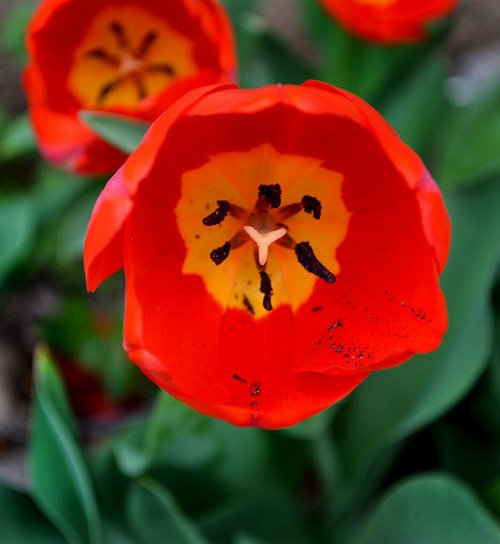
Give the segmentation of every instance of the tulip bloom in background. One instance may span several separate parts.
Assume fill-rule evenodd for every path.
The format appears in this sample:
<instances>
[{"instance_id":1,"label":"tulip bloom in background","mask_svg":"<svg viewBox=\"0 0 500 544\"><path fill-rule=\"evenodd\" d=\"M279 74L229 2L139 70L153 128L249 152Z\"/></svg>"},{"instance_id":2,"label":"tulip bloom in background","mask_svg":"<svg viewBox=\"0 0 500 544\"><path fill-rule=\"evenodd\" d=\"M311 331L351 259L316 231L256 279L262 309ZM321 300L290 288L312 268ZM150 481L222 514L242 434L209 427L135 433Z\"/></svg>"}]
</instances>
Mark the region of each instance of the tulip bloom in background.
<instances>
[{"instance_id":1,"label":"tulip bloom in background","mask_svg":"<svg viewBox=\"0 0 500 544\"><path fill-rule=\"evenodd\" d=\"M434 20L448 15L456 6L458 0L319 0L327 12L344 27L360 38L384 44L391 44L420 41L427 36L426 27Z\"/></svg>"},{"instance_id":2,"label":"tulip bloom in background","mask_svg":"<svg viewBox=\"0 0 500 544\"><path fill-rule=\"evenodd\" d=\"M29 64L25 72L24 82L29 104L32 123L42 153L54 163L81 173L107 173L119 167L125 158L123 154L96 136L78 116L80 110L112 112L150 121L156 118L172 101L187 90L205 84L234 80L235 62L234 45L231 27L223 8L214 0L171 0L162 3L155 0L128 1L108 0L46 0L41 3L28 28L27 41Z\"/></svg>"},{"instance_id":3,"label":"tulip bloom in background","mask_svg":"<svg viewBox=\"0 0 500 544\"><path fill-rule=\"evenodd\" d=\"M399 365L414 354L436 349L448 325L445 302L437 281L447 259L451 226L438 188L417 156L370 106L351 94L318 82L309 82L300 86L269 86L254 90L239 90L226 85L197 89L181 99L154 123L143 142L108 183L95 206L86 238L85 261L88 288L92 290L123 265L126 279L125 346L131 359L164 390L200 411L238 424L273 428L292 425L340 400L375 370Z\"/></svg>"}]
</instances>

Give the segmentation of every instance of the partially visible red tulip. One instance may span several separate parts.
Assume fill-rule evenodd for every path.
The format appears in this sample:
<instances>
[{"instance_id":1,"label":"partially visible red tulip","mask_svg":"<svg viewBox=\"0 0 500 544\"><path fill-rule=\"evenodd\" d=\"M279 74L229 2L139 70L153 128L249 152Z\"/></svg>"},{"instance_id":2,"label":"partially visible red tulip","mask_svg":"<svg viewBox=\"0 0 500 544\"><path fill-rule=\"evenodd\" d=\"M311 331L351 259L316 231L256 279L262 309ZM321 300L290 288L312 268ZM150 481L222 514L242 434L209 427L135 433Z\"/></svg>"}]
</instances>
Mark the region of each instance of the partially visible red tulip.
<instances>
[{"instance_id":1,"label":"partially visible red tulip","mask_svg":"<svg viewBox=\"0 0 500 544\"><path fill-rule=\"evenodd\" d=\"M180 99L155 122L138 148L108 183L95 205L86 238L84 257L88 288L93 290L112 273L123 267L126 279L124 344L131 359L161 388L200 411L237 424L274 428L292 425L332 405L359 385L372 371L399 365L415 354L436 350L447 327L447 311L438 280L447 260L451 226L440 191L418 157L371 107L354 95L318 82L309 82L299 86L269 86L251 91L219 86L197 89Z\"/></svg>"},{"instance_id":2,"label":"partially visible red tulip","mask_svg":"<svg viewBox=\"0 0 500 544\"><path fill-rule=\"evenodd\" d=\"M457 0L318 0L330 15L349 31L363 39L383 44L391 44L420 41L426 38L427 34L426 28L428 24L437 19L448 15L457 6Z\"/></svg>"},{"instance_id":3,"label":"partially visible red tulip","mask_svg":"<svg viewBox=\"0 0 500 544\"><path fill-rule=\"evenodd\" d=\"M116 113L151 121L184 92L201 85L235 80L235 55L232 31L226 13L216 0L43 0L28 27L27 40L29 63L23 76L32 122L41 151L50 161L80 173L108 173L115 170L123 163L125 156L95 135L78 117L79 110L92 110Z\"/></svg>"}]
</instances>

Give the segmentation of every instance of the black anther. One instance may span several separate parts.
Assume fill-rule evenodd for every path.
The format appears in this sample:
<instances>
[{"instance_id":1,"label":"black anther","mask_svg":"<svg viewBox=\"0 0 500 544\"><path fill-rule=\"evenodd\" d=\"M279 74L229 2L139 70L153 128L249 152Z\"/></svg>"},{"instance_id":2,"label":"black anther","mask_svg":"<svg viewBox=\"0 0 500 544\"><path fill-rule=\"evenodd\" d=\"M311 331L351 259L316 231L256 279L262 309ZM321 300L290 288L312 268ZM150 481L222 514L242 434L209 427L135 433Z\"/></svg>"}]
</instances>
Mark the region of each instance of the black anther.
<instances>
[{"instance_id":1,"label":"black anther","mask_svg":"<svg viewBox=\"0 0 500 544\"><path fill-rule=\"evenodd\" d=\"M211 251L210 256L211 260L217 265L219 265L228 257L231 247L230 242L226 242L224 245Z\"/></svg>"},{"instance_id":2,"label":"black anther","mask_svg":"<svg viewBox=\"0 0 500 544\"><path fill-rule=\"evenodd\" d=\"M329 283L334 283L336 278L334 274L329 271L316 257L312 248L308 242L299 242L294 249L299 263L309 272Z\"/></svg>"},{"instance_id":3,"label":"black anther","mask_svg":"<svg viewBox=\"0 0 500 544\"><path fill-rule=\"evenodd\" d=\"M322 206L320 202L317 198L307 195L305 195L302 199L301 203L306 213L312 213L314 219L320 219L321 215Z\"/></svg>"},{"instance_id":4,"label":"black anther","mask_svg":"<svg viewBox=\"0 0 500 544\"><path fill-rule=\"evenodd\" d=\"M279 208L281 204L281 196L282 192L281 188L279 184L271 184L269 185L260 185L258 189L258 197L265 197L269 203L272 208Z\"/></svg>"},{"instance_id":5,"label":"black anther","mask_svg":"<svg viewBox=\"0 0 500 544\"><path fill-rule=\"evenodd\" d=\"M221 223L225 218L229 212L231 205L228 201L224 200L217 200L217 205L218 205L217 209L206 217L202 219L202 223L206 226L213 226Z\"/></svg>"}]
</instances>

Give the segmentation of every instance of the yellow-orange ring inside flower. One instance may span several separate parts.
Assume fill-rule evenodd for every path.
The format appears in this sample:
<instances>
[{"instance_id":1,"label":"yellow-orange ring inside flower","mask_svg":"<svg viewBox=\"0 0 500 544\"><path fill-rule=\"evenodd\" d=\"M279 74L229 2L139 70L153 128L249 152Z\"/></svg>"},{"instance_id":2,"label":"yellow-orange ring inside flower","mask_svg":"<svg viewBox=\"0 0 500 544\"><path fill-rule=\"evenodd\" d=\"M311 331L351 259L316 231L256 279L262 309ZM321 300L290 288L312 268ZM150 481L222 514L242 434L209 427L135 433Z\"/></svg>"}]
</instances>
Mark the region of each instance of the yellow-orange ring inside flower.
<instances>
[{"instance_id":1,"label":"yellow-orange ring inside flower","mask_svg":"<svg viewBox=\"0 0 500 544\"><path fill-rule=\"evenodd\" d=\"M231 252L231 257L217 268L208 257L211 250L222 245L241 227L239 219L229 217L220 225L212 227L202 227L201 220L207 214L206 203L214 210L217 199L225 199L243 208L251 209L256 201L256 180L266 183L279 182L282 192L282 206L298 202L312 191L319 201L325 203L320 220L316 220L309 214L301 212L286 220L291 234L301 236L297 241L312 240L314 251L320 262L334 274L339 274L340 268L335 256L335 251L346 235L350 215L341 196L343 175L321 167L318 159L278 153L270 144L264 144L246 152L230 152L210 157L210 161L198 169L184 173L182 181L182 196L176 209L176 214L180 232L186 242L187 254L183 269L185 274L198 274L202 277L207 289L222 307L245 309L251 308L256 318L267 314L262 303L262 294L259 289L259 276L255 261L255 244L251 242ZM310 297L316 280L315 276L308 272L298 263L293 250L273 244L270 250L266 269L272 281L273 291L273 307L289 303L294 311Z\"/></svg>"}]
</instances>

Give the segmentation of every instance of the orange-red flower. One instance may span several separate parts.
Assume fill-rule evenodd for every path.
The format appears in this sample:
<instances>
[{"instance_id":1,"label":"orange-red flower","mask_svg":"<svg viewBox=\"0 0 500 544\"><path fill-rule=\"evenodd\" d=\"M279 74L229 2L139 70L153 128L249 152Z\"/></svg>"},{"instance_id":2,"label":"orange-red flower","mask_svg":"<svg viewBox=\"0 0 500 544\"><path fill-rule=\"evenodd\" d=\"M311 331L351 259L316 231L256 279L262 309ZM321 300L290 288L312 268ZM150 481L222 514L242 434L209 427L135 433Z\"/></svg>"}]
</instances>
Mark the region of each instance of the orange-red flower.
<instances>
[{"instance_id":1,"label":"orange-red flower","mask_svg":"<svg viewBox=\"0 0 500 544\"><path fill-rule=\"evenodd\" d=\"M27 42L29 64L25 72L24 82L29 104L32 122L41 151L52 162L82 173L104 173L116 170L123 162L126 156L97 137L78 117L79 110L93 110L117 113L151 121L179 96L193 87L234 80L235 58L232 30L225 12L216 0L43 0L28 27Z\"/></svg>"},{"instance_id":2,"label":"orange-red flower","mask_svg":"<svg viewBox=\"0 0 500 544\"><path fill-rule=\"evenodd\" d=\"M380 43L389 44L420 41L427 36L426 28L428 24L436 19L446 16L455 8L458 0L319 0L328 13L344 27L361 38Z\"/></svg>"},{"instance_id":3,"label":"orange-red flower","mask_svg":"<svg viewBox=\"0 0 500 544\"><path fill-rule=\"evenodd\" d=\"M401 364L414 354L436 349L447 327L447 313L438 278L447 260L451 225L439 190L418 157L371 107L352 94L318 82L309 82L299 86L272 86L244 91L226 85L196 89L178 101L154 123L142 143L108 183L95 206L86 238L84 258L88 288L93 291L108 276L123 267L126 279L124 345L131 359L163 389L200 411L238 424L274 428L293 424L324 409L345 396L373 371Z\"/></svg>"}]
</instances>

